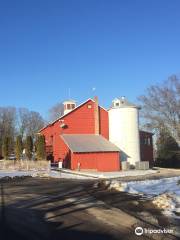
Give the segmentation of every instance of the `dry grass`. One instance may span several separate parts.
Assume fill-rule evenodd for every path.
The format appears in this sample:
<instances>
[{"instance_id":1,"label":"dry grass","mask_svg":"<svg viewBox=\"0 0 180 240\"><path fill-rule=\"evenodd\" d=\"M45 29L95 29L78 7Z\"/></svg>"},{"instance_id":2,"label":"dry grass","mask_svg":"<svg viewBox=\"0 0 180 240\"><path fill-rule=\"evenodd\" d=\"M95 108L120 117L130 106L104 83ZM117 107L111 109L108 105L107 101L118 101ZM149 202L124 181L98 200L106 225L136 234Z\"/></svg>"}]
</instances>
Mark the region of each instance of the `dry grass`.
<instances>
[{"instance_id":1,"label":"dry grass","mask_svg":"<svg viewBox=\"0 0 180 240\"><path fill-rule=\"evenodd\" d=\"M25 160L21 161L13 160L1 160L0 163L0 170L23 170L27 171L34 170L43 170L48 171L50 167L50 162L46 160L36 161Z\"/></svg>"}]
</instances>

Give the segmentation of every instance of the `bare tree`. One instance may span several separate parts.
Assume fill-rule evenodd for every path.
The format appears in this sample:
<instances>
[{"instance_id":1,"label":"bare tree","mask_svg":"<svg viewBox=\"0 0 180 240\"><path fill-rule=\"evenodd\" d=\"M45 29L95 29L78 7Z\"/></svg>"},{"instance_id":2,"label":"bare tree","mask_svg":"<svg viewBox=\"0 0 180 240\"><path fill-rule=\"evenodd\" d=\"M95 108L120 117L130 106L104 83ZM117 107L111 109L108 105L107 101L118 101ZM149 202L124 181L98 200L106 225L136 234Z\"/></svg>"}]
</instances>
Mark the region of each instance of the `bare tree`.
<instances>
[{"instance_id":1,"label":"bare tree","mask_svg":"<svg viewBox=\"0 0 180 240\"><path fill-rule=\"evenodd\" d=\"M30 111L29 114L29 118L27 124L27 129L26 127L27 135L33 136L32 137L34 138L36 133L44 126L44 121L42 117L38 112Z\"/></svg>"},{"instance_id":2,"label":"bare tree","mask_svg":"<svg viewBox=\"0 0 180 240\"><path fill-rule=\"evenodd\" d=\"M30 113L28 109L24 108L19 108L18 111L17 115L18 121L18 130L19 134L23 137L22 138L26 135L27 131L27 129L29 122L29 115Z\"/></svg>"},{"instance_id":3,"label":"bare tree","mask_svg":"<svg viewBox=\"0 0 180 240\"><path fill-rule=\"evenodd\" d=\"M174 76L169 77L167 81L160 85L156 85L150 86L147 90L146 95L143 95L138 98L142 104L142 110L140 115L145 123L146 128L153 129L158 131L163 128L166 128L172 135L179 144L180 142L180 80L177 76L173 75Z\"/></svg>"},{"instance_id":4,"label":"bare tree","mask_svg":"<svg viewBox=\"0 0 180 240\"><path fill-rule=\"evenodd\" d=\"M64 114L64 107L62 103L57 103L57 104L53 106L53 107L49 109L49 117L50 121L53 121L60 117Z\"/></svg>"},{"instance_id":5,"label":"bare tree","mask_svg":"<svg viewBox=\"0 0 180 240\"><path fill-rule=\"evenodd\" d=\"M0 155L2 155L2 146L5 138L7 139L11 139L11 141L9 141L9 149L13 150L14 136L15 138L16 128L16 108L12 107L0 107L0 146L1 152L0 150Z\"/></svg>"},{"instance_id":6,"label":"bare tree","mask_svg":"<svg viewBox=\"0 0 180 240\"><path fill-rule=\"evenodd\" d=\"M23 137L30 135L30 136L34 137L37 132L44 126L44 121L41 115L37 112L33 111L29 111L29 110L25 108L21 108L19 109L18 110L18 129L18 133Z\"/></svg>"},{"instance_id":7,"label":"bare tree","mask_svg":"<svg viewBox=\"0 0 180 240\"><path fill-rule=\"evenodd\" d=\"M40 114L37 112L27 110L29 109L23 108L17 109L13 107L0 107L0 158L2 154L2 148L3 142L5 138L11 139L10 146L12 151L14 148L14 142L15 136L21 135L22 138L26 136L31 135L33 138L37 132L44 126L44 121Z\"/></svg>"},{"instance_id":8,"label":"bare tree","mask_svg":"<svg viewBox=\"0 0 180 240\"><path fill-rule=\"evenodd\" d=\"M15 134L16 124L16 108L12 107L1 107L0 110L0 138L8 137L12 137L13 138Z\"/></svg>"}]
</instances>

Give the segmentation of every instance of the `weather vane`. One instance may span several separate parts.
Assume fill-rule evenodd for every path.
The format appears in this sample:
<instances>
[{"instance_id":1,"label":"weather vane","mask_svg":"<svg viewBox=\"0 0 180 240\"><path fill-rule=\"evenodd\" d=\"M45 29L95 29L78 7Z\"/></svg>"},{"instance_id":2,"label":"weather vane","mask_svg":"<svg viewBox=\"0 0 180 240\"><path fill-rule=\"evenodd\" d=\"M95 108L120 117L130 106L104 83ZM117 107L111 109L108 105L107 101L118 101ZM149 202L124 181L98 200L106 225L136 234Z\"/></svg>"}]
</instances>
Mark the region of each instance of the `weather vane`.
<instances>
[{"instance_id":1,"label":"weather vane","mask_svg":"<svg viewBox=\"0 0 180 240\"><path fill-rule=\"evenodd\" d=\"M70 100L71 94L71 89L69 87L68 92L68 96Z\"/></svg>"}]
</instances>

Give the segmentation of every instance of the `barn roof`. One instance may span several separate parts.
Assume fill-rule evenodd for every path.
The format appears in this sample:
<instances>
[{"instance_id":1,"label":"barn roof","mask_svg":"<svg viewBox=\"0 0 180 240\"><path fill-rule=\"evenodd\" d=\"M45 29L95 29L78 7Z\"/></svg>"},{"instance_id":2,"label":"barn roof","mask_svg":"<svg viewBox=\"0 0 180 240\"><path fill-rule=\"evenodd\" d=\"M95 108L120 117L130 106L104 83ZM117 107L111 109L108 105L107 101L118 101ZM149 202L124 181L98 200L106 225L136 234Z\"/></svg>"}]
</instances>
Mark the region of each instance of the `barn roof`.
<instances>
[{"instance_id":1,"label":"barn roof","mask_svg":"<svg viewBox=\"0 0 180 240\"><path fill-rule=\"evenodd\" d=\"M72 152L81 152L79 153L88 152L119 152L120 150L117 146L112 143L100 135L88 134L64 134L60 136L62 137L62 138Z\"/></svg>"}]
</instances>

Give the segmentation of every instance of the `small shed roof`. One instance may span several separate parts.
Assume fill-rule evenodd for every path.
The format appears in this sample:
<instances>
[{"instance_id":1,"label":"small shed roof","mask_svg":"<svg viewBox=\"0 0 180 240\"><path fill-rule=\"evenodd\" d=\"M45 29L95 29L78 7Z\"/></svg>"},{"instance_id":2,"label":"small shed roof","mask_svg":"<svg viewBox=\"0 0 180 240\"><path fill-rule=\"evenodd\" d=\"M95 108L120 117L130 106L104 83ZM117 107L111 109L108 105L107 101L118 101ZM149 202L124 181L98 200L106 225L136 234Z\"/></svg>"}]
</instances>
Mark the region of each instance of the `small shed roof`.
<instances>
[{"instance_id":1,"label":"small shed roof","mask_svg":"<svg viewBox=\"0 0 180 240\"><path fill-rule=\"evenodd\" d=\"M68 146L72 152L77 152L81 153L86 152L119 152L120 150L117 146L112 143L100 135L88 134L63 134L61 136L64 141Z\"/></svg>"}]
</instances>

